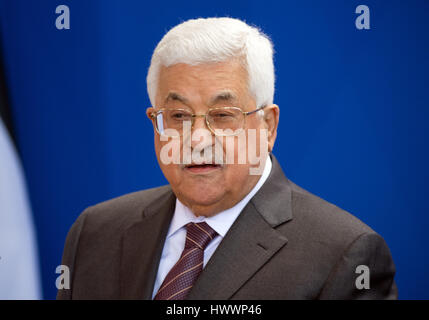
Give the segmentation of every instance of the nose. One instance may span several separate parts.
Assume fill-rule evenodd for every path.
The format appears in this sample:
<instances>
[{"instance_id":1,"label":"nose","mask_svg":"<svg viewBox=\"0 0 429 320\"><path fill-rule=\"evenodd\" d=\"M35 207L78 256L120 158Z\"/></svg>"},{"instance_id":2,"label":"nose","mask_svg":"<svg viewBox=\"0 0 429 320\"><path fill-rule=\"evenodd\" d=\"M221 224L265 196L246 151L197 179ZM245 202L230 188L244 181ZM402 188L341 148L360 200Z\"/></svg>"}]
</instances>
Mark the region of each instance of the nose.
<instances>
[{"instance_id":1,"label":"nose","mask_svg":"<svg viewBox=\"0 0 429 320\"><path fill-rule=\"evenodd\" d=\"M192 129L192 133L191 144L192 149L203 149L209 145L213 145L213 135L209 128L207 126L205 119L205 117L199 115L195 117Z\"/></svg>"},{"instance_id":2,"label":"nose","mask_svg":"<svg viewBox=\"0 0 429 320\"><path fill-rule=\"evenodd\" d=\"M193 126L193 130L198 129L205 129L210 130L208 129L206 124L205 117L204 115L196 115L194 119Z\"/></svg>"}]
</instances>

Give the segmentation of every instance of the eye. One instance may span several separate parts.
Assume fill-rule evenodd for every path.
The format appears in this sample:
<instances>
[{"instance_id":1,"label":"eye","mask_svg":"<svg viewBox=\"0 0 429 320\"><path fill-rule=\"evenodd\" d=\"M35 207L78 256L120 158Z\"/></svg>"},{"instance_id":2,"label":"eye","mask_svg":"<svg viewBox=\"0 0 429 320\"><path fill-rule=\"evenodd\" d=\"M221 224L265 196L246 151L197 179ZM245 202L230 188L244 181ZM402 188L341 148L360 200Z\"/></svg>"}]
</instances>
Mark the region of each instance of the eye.
<instances>
[{"instance_id":1,"label":"eye","mask_svg":"<svg viewBox=\"0 0 429 320\"><path fill-rule=\"evenodd\" d=\"M210 115L215 118L219 118L234 117L234 113L227 111L223 110L219 110L221 111L217 111L211 112L211 114Z\"/></svg>"},{"instance_id":2,"label":"eye","mask_svg":"<svg viewBox=\"0 0 429 320\"><path fill-rule=\"evenodd\" d=\"M174 110L169 112L169 116L171 119L181 121L186 120L191 118L191 114L185 111L178 110Z\"/></svg>"},{"instance_id":3,"label":"eye","mask_svg":"<svg viewBox=\"0 0 429 320\"><path fill-rule=\"evenodd\" d=\"M212 110L211 114L210 112L210 116L214 121L221 122L227 122L234 121L237 117L236 113L232 110Z\"/></svg>"}]
</instances>

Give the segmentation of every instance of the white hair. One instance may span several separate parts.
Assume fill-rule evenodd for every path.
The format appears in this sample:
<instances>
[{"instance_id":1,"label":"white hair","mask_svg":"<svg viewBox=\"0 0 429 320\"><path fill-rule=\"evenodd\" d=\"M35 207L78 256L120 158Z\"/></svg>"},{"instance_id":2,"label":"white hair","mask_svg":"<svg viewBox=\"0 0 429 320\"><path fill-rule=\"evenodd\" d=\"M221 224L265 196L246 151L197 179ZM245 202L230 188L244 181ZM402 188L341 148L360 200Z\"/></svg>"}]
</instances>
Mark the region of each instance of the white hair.
<instances>
[{"instance_id":1,"label":"white hair","mask_svg":"<svg viewBox=\"0 0 429 320\"><path fill-rule=\"evenodd\" d=\"M149 97L153 106L155 105L155 97L157 92L159 73L161 65L167 67L179 63L194 65L207 63L224 62L230 59L239 58L243 62L248 74L248 88L258 107L273 104L274 82L273 46L269 38L257 28L250 26L241 20L222 17L224 18L202 18L188 20L172 28L162 39L158 44L153 53L147 77L147 88Z\"/></svg>"}]
</instances>

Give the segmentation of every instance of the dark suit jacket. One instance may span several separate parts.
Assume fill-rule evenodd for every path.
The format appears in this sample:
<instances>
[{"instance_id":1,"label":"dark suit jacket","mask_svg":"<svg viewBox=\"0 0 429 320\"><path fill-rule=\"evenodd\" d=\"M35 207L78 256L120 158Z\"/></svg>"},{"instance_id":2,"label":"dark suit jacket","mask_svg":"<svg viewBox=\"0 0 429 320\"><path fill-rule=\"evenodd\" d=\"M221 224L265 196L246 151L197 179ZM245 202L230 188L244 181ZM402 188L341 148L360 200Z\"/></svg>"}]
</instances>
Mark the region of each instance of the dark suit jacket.
<instances>
[{"instance_id":1,"label":"dark suit jacket","mask_svg":"<svg viewBox=\"0 0 429 320\"><path fill-rule=\"evenodd\" d=\"M269 178L240 214L209 261L189 294L187 299L397 299L397 290L394 280L395 269L389 249L383 239L369 227L348 213L300 188L285 177L276 159L272 155L273 167ZM151 299L155 279L164 243L175 206L175 197L169 185L126 195L88 208L79 217L73 225L66 239L62 263L70 268L71 288L58 291L57 299ZM355 272L358 265L367 265L370 271L370 289L357 289L355 283L359 274Z\"/></svg>"}]
</instances>

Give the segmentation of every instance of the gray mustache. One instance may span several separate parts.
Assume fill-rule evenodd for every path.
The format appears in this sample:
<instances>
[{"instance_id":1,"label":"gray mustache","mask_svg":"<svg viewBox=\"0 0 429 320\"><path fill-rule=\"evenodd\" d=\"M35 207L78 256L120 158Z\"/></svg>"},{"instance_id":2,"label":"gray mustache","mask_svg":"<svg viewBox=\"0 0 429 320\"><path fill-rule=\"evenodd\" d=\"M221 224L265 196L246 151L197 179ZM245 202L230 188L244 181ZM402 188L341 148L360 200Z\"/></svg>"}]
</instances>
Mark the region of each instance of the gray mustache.
<instances>
[{"instance_id":1,"label":"gray mustache","mask_svg":"<svg viewBox=\"0 0 429 320\"><path fill-rule=\"evenodd\" d=\"M182 163L180 163L184 166L191 164L216 164L223 165L225 162L225 155L224 151L221 147L214 145L207 145L202 147L197 147L188 149L184 148Z\"/></svg>"}]
</instances>

